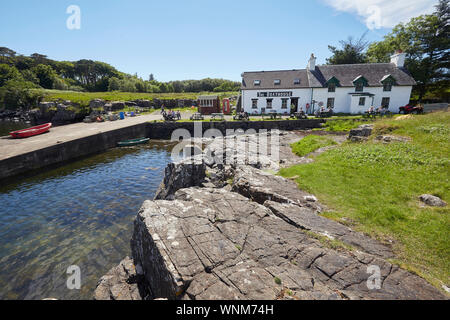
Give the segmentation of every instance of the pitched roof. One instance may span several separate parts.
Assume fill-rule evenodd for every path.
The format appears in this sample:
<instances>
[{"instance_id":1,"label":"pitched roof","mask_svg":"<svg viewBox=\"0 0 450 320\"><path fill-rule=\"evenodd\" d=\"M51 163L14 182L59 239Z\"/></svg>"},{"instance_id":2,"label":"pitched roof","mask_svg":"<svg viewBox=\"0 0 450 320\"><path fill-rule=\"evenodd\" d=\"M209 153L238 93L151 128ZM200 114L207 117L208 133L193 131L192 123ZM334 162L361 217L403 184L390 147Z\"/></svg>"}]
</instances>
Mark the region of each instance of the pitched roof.
<instances>
[{"instance_id":1,"label":"pitched roof","mask_svg":"<svg viewBox=\"0 0 450 320\"><path fill-rule=\"evenodd\" d=\"M353 81L357 78L361 76L367 79L369 86L382 86L381 81L387 75L391 75L396 81L398 86L411 86L417 84L405 68L399 68L390 63L375 63L373 64L363 64L341 65L328 65L318 66L316 69L323 75L323 79L328 80L334 76L340 81L341 86L347 87L354 86ZM326 82L320 82L324 85Z\"/></svg>"},{"instance_id":2,"label":"pitched roof","mask_svg":"<svg viewBox=\"0 0 450 320\"><path fill-rule=\"evenodd\" d=\"M301 88L322 87L326 86L326 82L333 77L337 78L342 87L354 87L353 81L361 76L367 79L369 86L382 86L381 81L389 74L396 80L396 84L400 86L411 86L416 84L416 82L405 68L399 68L390 63L377 63L373 64L358 64L336 65L328 65L318 66L312 71L304 69L292 70L269 71L253 72L243 72L242 89L288 89ZM281 80L281 85L275 85L273 81L277 79ZM294 85L294 79L300 79L300 85ZM262 81L259 86L254 84L255 79Z\"/></svg>"},{"instance_id":3,"label":"pitched roof","mask_svg":"<svg viewBox=\"0 0 450 320\"><path fill-rule=\"evenodd\" d=\"M307 73L307 70L303 69L304 70L290 70L272 71L250 72L243 72L243 78L242 89L278 89L309 88L309 81ZM273 80L281 80L280 85L275 85ZM261 82L259 86L254 84L254 80L260 80ZM294 84L294 80L300 79L300 84Z\"/></svg>"}]
</instances>

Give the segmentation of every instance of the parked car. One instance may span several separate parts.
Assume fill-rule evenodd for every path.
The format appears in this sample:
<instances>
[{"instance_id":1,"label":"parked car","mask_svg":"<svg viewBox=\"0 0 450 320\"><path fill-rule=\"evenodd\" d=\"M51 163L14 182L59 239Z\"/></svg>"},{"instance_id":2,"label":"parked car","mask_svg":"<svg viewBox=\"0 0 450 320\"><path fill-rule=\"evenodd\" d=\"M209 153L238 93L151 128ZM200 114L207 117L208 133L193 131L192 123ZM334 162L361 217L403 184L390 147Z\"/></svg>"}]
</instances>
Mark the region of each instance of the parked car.
<instances>
[{"instance_id":1,"label":"parked car","mask_svg":"<svg viewBox=\"0 0 450 320\"><path fill-rule=\"evenodd\" d=\"M421 106L413 106L409 104L404 106L403 106L399 108L399 113L402 114L423 114L423 107Z\"/></svg>"}]
</instances>

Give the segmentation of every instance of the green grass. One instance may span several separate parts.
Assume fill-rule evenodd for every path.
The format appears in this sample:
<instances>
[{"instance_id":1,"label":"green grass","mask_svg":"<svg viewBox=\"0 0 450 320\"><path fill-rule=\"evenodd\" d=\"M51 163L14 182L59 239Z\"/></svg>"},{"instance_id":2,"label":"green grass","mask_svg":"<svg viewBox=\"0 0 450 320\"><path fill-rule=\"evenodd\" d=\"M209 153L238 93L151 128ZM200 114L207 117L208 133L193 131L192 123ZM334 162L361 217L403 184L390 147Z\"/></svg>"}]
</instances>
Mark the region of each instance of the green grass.
<instances>
[{"instance_id":1,"label":"green grass","mask_svg":"<svg viewBox=\"0 0 450 320\"><path fill-rule=\"evenodd\" d=\"M333 132L347 132L359 126L360 125L367 123L365 122L350 120L334 120L332 121L328 121L324 124L322 128L326 131Z\"/></svg>"},{"instance_id":2,"label":"green grass","mask_svg":"<svg viewBox=\"0 0 450 320\"><path fill-rule=\"evenodd\" d=\"M299 141L295 143L291 144L291 146L293 153L301 157L305 156L310 153L315 151L320 148L337 144L334 140L328 137L322 136L313 135L309 135Z\"/></svg>"},{"instance_id":3,"label":"green grass","mask_svg":"<svg viewBox=\"0 0 450 320\"><path fill-rule=\"evenodd\" d=\"M150 100L151 101L155 99L167 100L178 99L189 99L196 100L199 95L218 95L223 98L239 94L236 92L212 93L208 92L194 93L139 93L117 92L79 92L55 90L44 90L45 96L45 101L68 100L78 103L82 106L87 106L92 99L102 99L108 101L128 101L140 99Z\"/></svg>"},{"instance_id":4,"label":"green grass","mask_svg":"<svg viewBox=\"0 0 450 320\"><path fill-rule=\"evenodd\" d=\"M355 228L383 241L392 239L397 261L404 267L422 276L440 289L442 284L449 286L450 268L450 211L448 207L440 208L422 207L418 200L418 196L425 193L435 194L450 204L450 161L449 157L450 141L450 113L441 112L404 120L382 120L375 123L375 134L386 133L410 137L413 141L405 143L382 144L373 140L360 144L345 143L316 157L313 163L294 166L280 171L281 176L295 177L299 187L316 195L331 210L325 216L340 221L349 220L355 222Z\"/></svg>"}]
</instances>

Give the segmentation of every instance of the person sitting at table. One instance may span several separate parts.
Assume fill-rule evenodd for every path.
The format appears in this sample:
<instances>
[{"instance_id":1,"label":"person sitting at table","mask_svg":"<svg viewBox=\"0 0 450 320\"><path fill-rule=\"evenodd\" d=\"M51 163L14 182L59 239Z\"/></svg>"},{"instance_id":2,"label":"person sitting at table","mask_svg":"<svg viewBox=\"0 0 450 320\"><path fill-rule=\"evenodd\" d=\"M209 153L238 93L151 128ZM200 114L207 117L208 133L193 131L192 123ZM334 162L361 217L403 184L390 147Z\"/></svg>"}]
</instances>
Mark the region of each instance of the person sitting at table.
<instances>
[{"instance_id":1,"label":"person sitting at table","mask_svg":"<svg viewBox=\"0 0 450 320\"><path fill-rule=\"evenodd\" d=\"M375 108L373 107L375 106L371 106L368 111L369 114L374 113Z\"/></svg>"}]
</instances>

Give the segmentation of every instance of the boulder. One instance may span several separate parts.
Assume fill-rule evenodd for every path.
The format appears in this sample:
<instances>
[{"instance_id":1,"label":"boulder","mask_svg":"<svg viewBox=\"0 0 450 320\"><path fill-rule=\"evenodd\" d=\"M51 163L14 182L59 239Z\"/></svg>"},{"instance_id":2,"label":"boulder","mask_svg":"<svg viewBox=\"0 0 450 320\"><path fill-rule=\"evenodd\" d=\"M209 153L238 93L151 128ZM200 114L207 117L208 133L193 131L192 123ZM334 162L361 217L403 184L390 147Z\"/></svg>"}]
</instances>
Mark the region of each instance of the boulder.
<instances>
[{"instance_id":1,"label":"boulder","mask_svg":"<svg viewBox=\"0 0 450 320\"><path fill-rule=\"evenodd\" d=\"M352 139L352 137L368 137L372 134L373 126L374 125L364 124L366 125L362 125L355 129L352 129L349 134L349 139Z\"/></svg>"},{"instance_id":2,"label":"boulder","mask_svg":"<svg viewBox=\"0 0 450 320\"><path fill-rule=\"evenodd\" d=\"M406 142L411 141L411 138L407 137L396 136L390 135L380 135L376 137L377 140L383 142L383 143L400 142Z\"/></svg>"},{"instance_id":3,"label":"boulder","mask_svg":"<svg viewBox=\"0 0 450 320\"><path fill-rule=\"evenodd\" d=\"M103 108L105 106L106 102L105 100L99 99L93 99L95 100L91 100L89 106L91 108Z\"/></svg>"},{"instance_id":4,"label":"boulder","mask_svg":"<svg viewBox=\"0 0 450 320\"><path fill-rule=\"evenodd\" d=\"M439 198L439 197L428 194L424 194L419 197L419 198L422 202L429 206L438 207L444 207L448 204L446 202Z\"/></svg>"},{"instance_id":5,"label":"boulder","mask_svg":"<svg viewBox=\"0 0 450 320\"><path fill-rule=\"evenodd\" d=\"M111 110L109 111L114 111L123 110L126 106L124 102L119 102L115 101L117 102L111 102Z\"/></svg>"},{"instance_id":6,"label":"boulder","mask_svg":"<svg viewBox=\"0 0 450 320\"><path fill-rule=\"evenodd\" d=\"M152 107L151 102L150 100L146 100L142 99L143 100L136 100L134 101L137 105L138 106L142 108L148 108L148 109Z\"/></svg>"}]
</instances>

